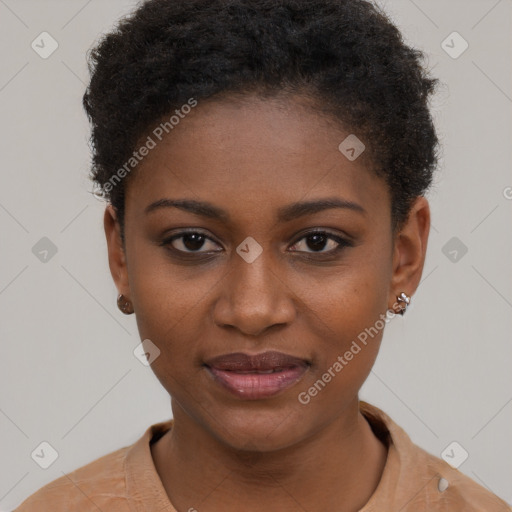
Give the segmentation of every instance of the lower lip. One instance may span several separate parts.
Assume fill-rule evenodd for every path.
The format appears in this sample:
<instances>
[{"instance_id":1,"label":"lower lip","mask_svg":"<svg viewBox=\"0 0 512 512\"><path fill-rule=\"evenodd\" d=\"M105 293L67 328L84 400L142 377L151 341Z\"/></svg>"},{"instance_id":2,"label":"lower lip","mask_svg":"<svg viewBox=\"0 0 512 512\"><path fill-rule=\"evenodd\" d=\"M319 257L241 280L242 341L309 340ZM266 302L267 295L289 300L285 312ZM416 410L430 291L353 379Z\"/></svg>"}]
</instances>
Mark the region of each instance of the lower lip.
<instances>
[{"instance_id":1,"label":"lower lip","mask_svg":"<svg viewBox=\"0 0 512 512\"><path fill-rule=\"evenodd\" d=\"M207 368L214 378L218 382L233 394L243 399L252 400L267 398L273 396L290 387L300 380L307 370L307 367L299 366L268 374L256 373L249 373L245 374L208 367Z\"/></svg>"}]
</instances>

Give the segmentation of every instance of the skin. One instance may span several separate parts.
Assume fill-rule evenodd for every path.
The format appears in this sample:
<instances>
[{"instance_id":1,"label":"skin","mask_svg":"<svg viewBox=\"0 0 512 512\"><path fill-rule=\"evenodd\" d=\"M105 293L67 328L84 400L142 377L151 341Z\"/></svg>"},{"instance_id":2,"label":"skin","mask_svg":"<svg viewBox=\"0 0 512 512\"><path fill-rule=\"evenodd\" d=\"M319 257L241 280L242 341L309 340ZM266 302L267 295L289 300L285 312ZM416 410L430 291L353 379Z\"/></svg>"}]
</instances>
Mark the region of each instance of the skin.
<instances>
[{"instance_id":1,"label":"skin","mask_svg":"<svg viewBox=\"0 0 512 512\"><path fill-rule=\"evenodd\" d=\"M351 163L337 148L350 132L317 113L299 98L261 99L250 95L241 101L225 100L202 102L148 154L126 184L125 222L126 246L122 245L115 211L109 204L104 217L110 269L118 291L133 303L141 339L149 339L162 351L151 367L171 397L174 427L151 447L155 466L173 505L179 510L220 511L295 511L359 511L374 493L383 472L387 451L358 409L358 393L376 359L382 336L382 329L306 406L298 401L298 393L308 390L366 328L371 326L394 305L400 291L412 295L419 284L424 263L430 224L429 204L423 196L417 198L400 233L391 232L391 203L387 183L370 171L363 155ZM206 359L231 352L259 353L272 349L311 361L311 365L300 381L274 397L250 401L233 396L215 383L202 364ZM278 222L277 210L292 203L323 198L339 198L359 204L365 213L346 208L331 208ZM176 208L162 208L145 215L144 208L162 198L203 200L225 210L230 220L212 219ZM336 253L337 242L327 238L317 249L305 235L317 227L353 242ZM208 237L202 246L184 245L183 237L162 246L162 242L185 228L197 228ZM258 258L248 264L235 250L250 235L264 249Z\"/></svg>"}]
</instances>

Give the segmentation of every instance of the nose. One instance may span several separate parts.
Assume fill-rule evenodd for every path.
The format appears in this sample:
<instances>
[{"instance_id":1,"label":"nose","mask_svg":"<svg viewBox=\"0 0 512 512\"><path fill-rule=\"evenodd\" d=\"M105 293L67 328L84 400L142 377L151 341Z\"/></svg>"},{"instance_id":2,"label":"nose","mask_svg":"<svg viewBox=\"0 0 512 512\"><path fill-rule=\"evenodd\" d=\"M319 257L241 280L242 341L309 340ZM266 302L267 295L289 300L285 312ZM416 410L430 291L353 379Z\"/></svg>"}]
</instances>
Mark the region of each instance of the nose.
<instances>
[{"instance_id":1,"label":"nose","mask_svg":"<svg viewBox=\"0 0 512 512\"><path fill-rule=\"evenodd\" d=\"M292 322L296 313L293 300L293 294L286 283L285 273L279 270L276 264L266 254L265 249L262 254L250 264L237 255L234 256L233 266L223 281L221 294L215 306L214 315L216 324L223 328L229 326L235 328L246 335L257 336L274 326L283 326Z\"/></svg>"}]
</instances>

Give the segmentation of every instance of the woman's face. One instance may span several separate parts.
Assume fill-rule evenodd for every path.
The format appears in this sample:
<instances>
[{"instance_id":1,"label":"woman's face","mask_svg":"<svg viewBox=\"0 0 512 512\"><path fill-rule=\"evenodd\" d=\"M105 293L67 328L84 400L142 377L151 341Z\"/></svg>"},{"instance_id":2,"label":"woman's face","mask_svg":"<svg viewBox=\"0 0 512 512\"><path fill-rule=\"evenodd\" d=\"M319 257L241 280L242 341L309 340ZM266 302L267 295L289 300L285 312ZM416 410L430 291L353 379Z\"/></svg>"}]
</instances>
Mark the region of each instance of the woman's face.
<instances>
[{"instance_id":1,"label":"woman's face","mask_svg":"<svg viewBox=\"0 0 512 512\"><path fill-rule=\"evenodd\" d=\"M398 282L410 295L418 283L411 275L399 277L398 267L403 258L391 234L390 197L387 184L364 167L362 157L351 161L337 148L349 134L293 101L247 99L241 103L217 102L201 103L176 126L151 149L128 182L125 208L126 260L120 248L119 235L110 206L105 216L111 269L120 293L133 302L141 340L149 339L161 351L150 366L172 398L174 416L187 419L227 445L240 449L250 447L262 451L279 449L300 442L340 417L353 405L377 355L388 308L396 301ZM189 201L188 206L150 206L161 201ZM253 358L271 350L282 354Z\"/></svg>"}]
</instances>

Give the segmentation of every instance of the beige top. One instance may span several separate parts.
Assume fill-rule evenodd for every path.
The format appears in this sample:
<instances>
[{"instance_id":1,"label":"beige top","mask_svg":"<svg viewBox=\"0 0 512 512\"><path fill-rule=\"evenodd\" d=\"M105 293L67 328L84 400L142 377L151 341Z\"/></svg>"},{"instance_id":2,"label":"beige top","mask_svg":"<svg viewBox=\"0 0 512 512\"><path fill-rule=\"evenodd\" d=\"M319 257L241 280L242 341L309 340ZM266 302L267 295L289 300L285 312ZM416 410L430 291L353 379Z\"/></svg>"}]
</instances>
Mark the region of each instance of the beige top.
<instances>
[{"instance_id":1,"label":"beige top","mask_svg":"<svg viewBox=\"0 0 512 512\"><path fill-rule=\"evenodd\" d=\"M361 401L360 410L367 419L376 435L388 445L388 454L382 477L375 492L360 512L419 512L423 511L498 512L512 512L512 507L441 459L431 455L413 443L405 432L382 411L374 406ZM48 484L25 500L14 512L99 512L176 512L167 495L154 465L149 445L172 427L173 419L150 426L137 442L106 455Z\"/></svg>"}]
</instances>

